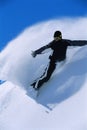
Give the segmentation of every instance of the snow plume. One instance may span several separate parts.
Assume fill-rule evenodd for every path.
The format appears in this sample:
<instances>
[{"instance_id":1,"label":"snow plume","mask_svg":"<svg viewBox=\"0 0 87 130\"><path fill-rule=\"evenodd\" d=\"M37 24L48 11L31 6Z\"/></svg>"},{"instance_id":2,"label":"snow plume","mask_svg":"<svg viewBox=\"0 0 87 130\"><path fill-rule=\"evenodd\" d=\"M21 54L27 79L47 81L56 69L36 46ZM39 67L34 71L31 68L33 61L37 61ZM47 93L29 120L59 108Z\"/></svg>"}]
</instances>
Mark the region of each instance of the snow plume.
<instances>
[{"instance_id":1,"label":"snow plume","mask_svg":"<svg viewBox=\"0 0 87 130\"><path fill-rule=\"evenodd\" d=\"M0 57L0 79L7 80L23 85L27 86L30 81L31 81L33 76L35 72L39 67L42 64L46 61L47 64L48 57L42 56L37 56L37 58L32 58L31 53L31 51L37 49L42 46L48 44L52 39L53 41L53 34L55 30L61 30L63 34L63 38L70 39L87 39L87 28L86 24L87 22L87 18L78 18L76 19L69 19L53 20L37 24L24 30L20 35L9 43L8 44L6 48L1 52ZM38 61L39 59L39 62L36 61ZM38 57L38 60L37 59Z\"/></svg>"}]
</instances>

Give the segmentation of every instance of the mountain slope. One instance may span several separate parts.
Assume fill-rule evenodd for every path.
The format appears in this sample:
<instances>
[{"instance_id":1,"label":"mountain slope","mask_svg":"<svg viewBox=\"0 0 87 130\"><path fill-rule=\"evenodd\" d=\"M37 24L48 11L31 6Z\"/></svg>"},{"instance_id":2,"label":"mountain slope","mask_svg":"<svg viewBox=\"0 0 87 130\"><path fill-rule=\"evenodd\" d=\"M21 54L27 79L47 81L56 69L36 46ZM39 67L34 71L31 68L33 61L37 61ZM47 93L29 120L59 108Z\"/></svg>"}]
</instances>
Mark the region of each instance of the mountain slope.
<instances>
[{"instance_id":1,"label":"mountain slope","mask_svg":"<svg viewBox=\"0 0 87 130\"><path fill-rule=\"evenodd\" d=\"M1 80L5 80L7 81L0 85L0 129L3 130L39 130L37 129L44 130L81 130L86 130L87 128L87 116L86 112L87 108L87 100L86 102L87 96L87 60L87 46L71 48L68 48L67 55L67 59L65 63L62 67L57 66L57 67L51 79L41 88L41 92L38 98L34 99L32 97L29 84L33 81L32 80L36 78L42 74L48 62L48 56L49 56L51 52L46 53L42 55L38 55L36 58L32 58L31 53L31 51L36 49L45 44L39 44L45 39L49 39L50 41L51 30L49 35L48 36L48 31L51 26L51 25L55 25L55 21L54 24L53 23L43 23L30 28L24 32L17 38L9 43L7 47L1 52L0 57L0 78ZM60 28L61 29L65 26L65 22ZM37 30L42 29L36 34L38 35L35 35L37 31ZM59 20L56 24L60 25ZM44 41L48 43L48 40ZM76 26L78 25L77 23ZM55 26L54 29L56 28Z\"/></svg>"}]
</instances>

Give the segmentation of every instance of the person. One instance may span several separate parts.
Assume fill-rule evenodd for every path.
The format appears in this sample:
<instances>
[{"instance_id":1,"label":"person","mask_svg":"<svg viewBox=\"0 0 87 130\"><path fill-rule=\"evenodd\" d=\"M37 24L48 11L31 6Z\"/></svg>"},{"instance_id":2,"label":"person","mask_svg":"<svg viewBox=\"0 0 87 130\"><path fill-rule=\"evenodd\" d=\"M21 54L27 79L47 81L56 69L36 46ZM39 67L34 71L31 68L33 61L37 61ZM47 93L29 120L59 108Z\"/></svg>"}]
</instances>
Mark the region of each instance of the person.
<instances>
[{"instance_id":1,"label":"person","mask_svg":"<svg viewBox=\"0 0 87 130\"><path fill-rule=\"evenodd\" d=\"M36 90L38 90L43 84L49 80L53 73L56 67L56 63L59 62L61 62L65 60L66 58L66 54L68 46L82 46L87 45L87 41L85 40L72 40L62 39L62 35L61 31L55 31L54 34L54 40L52 41L48 44L32 52L32 56L35 57L36 57L36 55L40 54L45 50L51 48L52 50L52 55L49 56L49 60L50 60L48 65L44 71L44 73L40 76L42 77L40 77L32 83L31 84L32 87Z\"/></svg>"}]
</instances>

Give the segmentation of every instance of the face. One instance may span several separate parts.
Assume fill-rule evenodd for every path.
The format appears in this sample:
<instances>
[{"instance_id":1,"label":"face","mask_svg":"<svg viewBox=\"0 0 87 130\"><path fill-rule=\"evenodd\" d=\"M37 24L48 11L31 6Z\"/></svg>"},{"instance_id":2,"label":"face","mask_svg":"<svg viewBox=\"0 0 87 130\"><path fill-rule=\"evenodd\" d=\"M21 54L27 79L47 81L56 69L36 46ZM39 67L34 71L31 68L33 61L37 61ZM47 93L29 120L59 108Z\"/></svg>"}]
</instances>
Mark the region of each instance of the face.
<instances>
[{"instance_id":1,"label":"face","mask_svg":"<svg viewBox=\"0 0 87 130\"><path fill-rule=\"evenodd\" d=\"M57 41L61 40L62 39L62 35L61 35L57 37L54 37L54 40Z\"/></svg>"}]
</instances>

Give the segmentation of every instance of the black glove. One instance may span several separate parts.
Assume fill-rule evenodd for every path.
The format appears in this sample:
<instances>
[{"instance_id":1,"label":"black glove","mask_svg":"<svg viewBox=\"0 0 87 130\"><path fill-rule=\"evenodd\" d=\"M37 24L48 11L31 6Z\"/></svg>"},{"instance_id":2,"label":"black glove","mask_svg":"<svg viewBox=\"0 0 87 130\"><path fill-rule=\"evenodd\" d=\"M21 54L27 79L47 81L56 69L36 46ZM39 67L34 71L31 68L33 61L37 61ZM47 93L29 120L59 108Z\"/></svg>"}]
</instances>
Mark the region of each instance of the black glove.
<instances>
[{"instance_id":1,"label":"black glove","mask_svg":"<svg viewBox=\"0 0 87 130\"><path fill-rule=\"evenodd\" d=\"M35 51L32 51L31 55L34 57L36 57L36 55L37 55Z\"/></svg>"}]
</instances>

